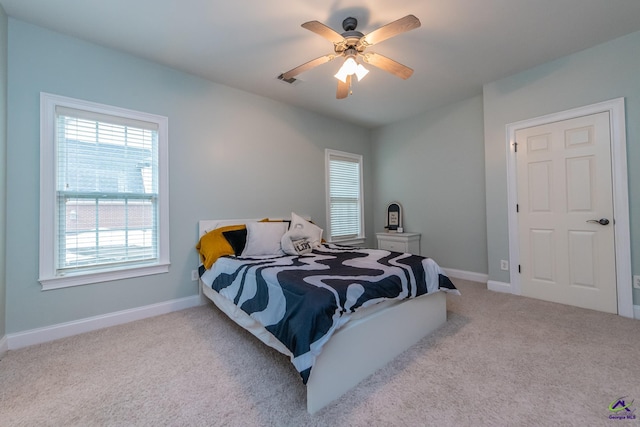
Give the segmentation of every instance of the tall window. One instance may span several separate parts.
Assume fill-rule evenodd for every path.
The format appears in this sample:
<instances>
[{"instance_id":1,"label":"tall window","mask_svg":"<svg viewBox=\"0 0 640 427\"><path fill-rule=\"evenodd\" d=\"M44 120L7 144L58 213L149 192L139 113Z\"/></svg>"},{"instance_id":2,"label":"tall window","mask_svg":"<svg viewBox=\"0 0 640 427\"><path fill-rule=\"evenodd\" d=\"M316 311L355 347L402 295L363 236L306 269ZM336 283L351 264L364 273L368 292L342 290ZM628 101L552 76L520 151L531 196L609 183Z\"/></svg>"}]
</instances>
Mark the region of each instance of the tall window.
<instances>
[{"instance_id":1,"label":"tall window","mask_svg":"<svg viewBox=\"0 0 640 427\"><path fill-rule=\"evenodd\" d=\"M41 204L40 281L45 289L50 289L164 272L168 271L167 146L167 118L43 93L41 97Z\"/></svg>"},{"instance_id":2,"label":"tall window","mask_svg":"<svg viewBox=\"0 0 640 427\"><path fill-rule=\"evenodd\" d=\"M362 156L344 152L326 149L327 197L327 208L329 240L333 242L362 240L365 238L364 233L363 205Z\"/></svg>"}]
</instances>

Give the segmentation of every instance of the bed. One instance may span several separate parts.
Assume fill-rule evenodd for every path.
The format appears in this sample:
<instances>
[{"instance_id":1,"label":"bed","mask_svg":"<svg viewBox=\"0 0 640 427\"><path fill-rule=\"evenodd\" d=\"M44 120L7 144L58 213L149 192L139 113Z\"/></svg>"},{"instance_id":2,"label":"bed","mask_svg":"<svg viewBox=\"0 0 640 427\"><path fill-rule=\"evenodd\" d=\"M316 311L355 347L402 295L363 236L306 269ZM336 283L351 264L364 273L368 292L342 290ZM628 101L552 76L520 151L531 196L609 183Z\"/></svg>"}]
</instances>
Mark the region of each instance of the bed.
<instances>
[{"instance_id":1,"label":"bed","mask_svg":"<svg viewBox=\"0 0 640 427\"><path fill-rule=\"evenodd\" d=\"M446 292L460 293L433 260L415 255L336 245L324 242L313 231L305 241L312 245L288 247L287 253L276 252L276 241L281 238L283 249L293 226L307 221L292 213L292 221L258 219L226 220L203 220L199 222L199 249L202 263L199 268L201 292L229 317L267 345L286 355L300 374L307 390L307 412L313 413L324 407L411 346L446 322ZM205 239L228 244L232 250L218 248L213 261L200 246ZM256 246L257 230L269 229L272 235L260 234L261 242ZM302 240L290 239L299 245Z\"/></svg>"}]
</instances>

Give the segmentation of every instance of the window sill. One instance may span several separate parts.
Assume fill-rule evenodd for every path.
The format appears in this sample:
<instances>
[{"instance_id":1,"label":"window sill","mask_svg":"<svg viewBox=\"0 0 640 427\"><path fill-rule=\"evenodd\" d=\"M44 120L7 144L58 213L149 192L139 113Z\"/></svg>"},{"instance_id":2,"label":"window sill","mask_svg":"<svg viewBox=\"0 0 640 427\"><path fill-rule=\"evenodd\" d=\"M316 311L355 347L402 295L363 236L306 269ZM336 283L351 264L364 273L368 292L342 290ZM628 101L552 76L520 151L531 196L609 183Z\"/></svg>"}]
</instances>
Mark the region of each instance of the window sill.
<instances>
[{"instance_id":1,"label":"window sill","mask_svg":"<svg viewBox=\"0 0 640 427\"><path fill-rule=\"evenodd\" d=\"M74 275L68 275L59 277L43 278L39 279L43 291L58 289L89 284L132 278L150 275L165 273L169 272L169 263L157 264L146 266L141 266L132 268L88 273L82 273Z\"/></svg>"},{"instance_id":2,"label":"window sill","mask_svg":"<svg viewBox=\"0 0 640 427\"><path fill-rule=\"evenodd\" d=\"M340 245L353 246L362 247L365 243L366 239L363 237L361 238L357 238L341 240L334 240L329 243L331 243Z\"/></svg>"}]
</instances>

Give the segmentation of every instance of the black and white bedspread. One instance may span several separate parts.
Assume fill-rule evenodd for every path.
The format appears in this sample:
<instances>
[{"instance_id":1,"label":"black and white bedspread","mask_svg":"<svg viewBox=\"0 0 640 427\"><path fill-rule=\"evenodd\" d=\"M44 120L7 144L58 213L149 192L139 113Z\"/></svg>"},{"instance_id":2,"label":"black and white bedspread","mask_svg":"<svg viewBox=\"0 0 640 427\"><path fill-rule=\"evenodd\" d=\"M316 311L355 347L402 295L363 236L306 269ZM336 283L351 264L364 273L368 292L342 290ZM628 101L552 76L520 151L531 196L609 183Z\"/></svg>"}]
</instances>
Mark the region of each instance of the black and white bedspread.
<instances>
[{"instance_id":1,"label":"black and white bedspread","mask_svg":"<svg viewBox=\"0 0 640 427\"><path fill-rule=\"evenodd\" d=\"M322 347L336 330L346 323L356 310L388 300L398 300L417 297L423 294L441 290L459 293L453 284L432 259L410 254L373 249L364 249L328 244L324 244L307 255L263 258L222 257L215 262L211 269L202 274L203 282L233 303L260 323L292 352L292 362L301 375L304 383L308 380L311 368Z\"/></svg>"}]
</instances>

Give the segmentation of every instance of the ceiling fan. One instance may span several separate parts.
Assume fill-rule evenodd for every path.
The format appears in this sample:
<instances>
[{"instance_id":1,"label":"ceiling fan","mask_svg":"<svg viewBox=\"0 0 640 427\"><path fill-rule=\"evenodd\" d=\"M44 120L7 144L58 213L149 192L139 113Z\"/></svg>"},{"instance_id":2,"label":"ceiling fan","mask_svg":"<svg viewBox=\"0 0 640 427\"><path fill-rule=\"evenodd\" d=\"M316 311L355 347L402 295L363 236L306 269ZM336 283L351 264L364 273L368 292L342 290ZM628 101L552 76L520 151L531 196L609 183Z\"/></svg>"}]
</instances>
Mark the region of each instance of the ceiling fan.
<instances>
[{"instance_id":1,"label":"ceiling fan","mask_svg":"<svg viewBox=\"0 0 640 427\"><path fill-rule=\"evenodd\" d=\"M336 99L344 99L349 95L352 77L354 73L360 81L369 71L361 64L357 62L360 57L364 62L382 69L403 79L409 78L414 73L412 69L389 58L373 52L364 52L367 48L399 34L420 27L421 23L418 18L413 15L408 15L375 30L366 35L356 30L357 24L357 18L347 17L342 24L344 31L342 35L319 21L309 21L300 26L325 38L334 44L334 52L314 59L279 75L279 79L292 83L297 75L310 69L328 62L338 57L345 57L344 63L335 76L338 80Z\"/></svg>"}]
</instances>

